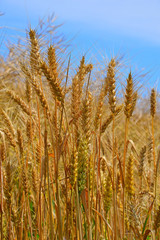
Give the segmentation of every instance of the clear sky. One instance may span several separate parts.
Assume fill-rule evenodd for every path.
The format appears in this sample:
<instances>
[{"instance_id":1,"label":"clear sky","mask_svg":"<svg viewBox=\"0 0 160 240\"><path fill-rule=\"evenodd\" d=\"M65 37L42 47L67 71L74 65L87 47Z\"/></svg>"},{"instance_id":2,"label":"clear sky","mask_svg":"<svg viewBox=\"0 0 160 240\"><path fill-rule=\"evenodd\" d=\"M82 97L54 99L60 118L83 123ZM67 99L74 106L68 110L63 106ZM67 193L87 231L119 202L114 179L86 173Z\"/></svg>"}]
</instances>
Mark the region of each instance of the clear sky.
<instances>
[{"instance_id":1,"label":"clear sky","mask_svg":"<svg viewBox=\"0 0 160 240\"><path fill-rule=\"evenodd\" d=\"M37 25L39 19L50 14L54 13L57 18L57 23L64 23L60 31L69 39L74 38L73 43L73 49L77 49L77 54L88 52L88 49L99 58L103 56L116 54L120 52L126 54L130 60L129 63L139 70L143 69L147 72L150 71L152 76L151 85L157 88L159 84L160 68L160 0L42 0L0 0L0 11L4 13L4 15L0 17L0 26L5 28L0 29L1 33L0 40L4 42L9 39L12 43L16 41L16 37L20 34L31 24L33 27ZM4 54L5 50L2 46L0 51Z\"/></svg>"}]
</instances>

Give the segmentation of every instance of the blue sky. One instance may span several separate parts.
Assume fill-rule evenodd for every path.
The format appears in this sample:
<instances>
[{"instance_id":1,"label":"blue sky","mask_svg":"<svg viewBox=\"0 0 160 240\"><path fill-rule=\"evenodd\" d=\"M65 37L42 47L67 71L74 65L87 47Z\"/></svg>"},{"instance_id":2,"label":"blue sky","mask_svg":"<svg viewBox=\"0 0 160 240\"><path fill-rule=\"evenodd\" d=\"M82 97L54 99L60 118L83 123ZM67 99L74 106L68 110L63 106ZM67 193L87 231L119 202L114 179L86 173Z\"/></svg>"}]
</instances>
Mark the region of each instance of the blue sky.
<instances>
[{"instance_id":1,"label":"blue sky","mask_svg":"<svg viewBox=\"0 0 160 240\"><path fill-rule=\"evenodd\" d=\"M144 69L147 73L149 70L152 77L149 83L153 86L158 87L159 82L160 70L160 4L160 0L86 0L38 0L0 0L0 11L4 12L4 16L1 16L1 27L8 27L6 28L1 28L1 33L0 38L3 43L8 39L12 42L16 42L16 38L31 24L33 27L37 25L39 19L54 12L57 18L57 23L64 23L60 31L69 39L73 38L73 49L77 50L77 54L88 52L88 48L99 59L107 55L111 55L119 53L126 54L129 60L128 64L138 70ZM5 55L5 50L1 46L1 52Z\"/></svg>"}]
</instances>

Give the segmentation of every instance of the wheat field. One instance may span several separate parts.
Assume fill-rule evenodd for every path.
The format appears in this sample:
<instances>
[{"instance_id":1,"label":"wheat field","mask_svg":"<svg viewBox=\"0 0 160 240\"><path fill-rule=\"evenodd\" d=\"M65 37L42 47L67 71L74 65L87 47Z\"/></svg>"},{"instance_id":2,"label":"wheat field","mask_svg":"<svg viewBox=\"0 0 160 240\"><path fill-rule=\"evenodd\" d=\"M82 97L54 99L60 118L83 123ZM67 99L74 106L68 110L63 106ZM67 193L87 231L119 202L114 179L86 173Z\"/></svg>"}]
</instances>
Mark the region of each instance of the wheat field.
<instances>
[{"instance_id":1,"label":"wheat field","mask_svg":"<svg viewBox=\"0 0 160 240\"><path fill-rule=\"evenodd\" d=\"M72 56L61 50L58 42L51 44L49 40L43 45L42 41L44 37L30 27L23 45L11 46L9 56L0 58L0 149L0 233L1 239L14 240L38 239L43 240L67 240L84 239L88 240L149 239L160 239L160 190L159 186L160 176L159 166L160 156L159 142L160 136L159 132L160 120L157 110L158 101L156 88L150 89L147 102L139 93L132 71L123 72L124 84L122 94L117 91L119 68L119 61L118 57L113 57L103 66L104 71L101 77L102 81L97 77L98 85L95 85L94 73L97 67L83 56L78 60L78 65L72 64ZM145 101L142 109L142 102Z\"/></svg>"}]
</instances>

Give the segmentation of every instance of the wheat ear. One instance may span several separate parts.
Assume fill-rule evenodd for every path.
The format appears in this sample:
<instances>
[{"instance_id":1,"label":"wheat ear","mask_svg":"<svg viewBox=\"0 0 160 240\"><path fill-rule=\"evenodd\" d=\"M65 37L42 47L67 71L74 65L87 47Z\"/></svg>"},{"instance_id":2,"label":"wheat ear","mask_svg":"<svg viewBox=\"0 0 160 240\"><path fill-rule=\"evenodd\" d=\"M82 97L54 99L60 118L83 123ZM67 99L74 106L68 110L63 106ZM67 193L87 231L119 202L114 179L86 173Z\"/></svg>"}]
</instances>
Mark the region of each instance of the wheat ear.
<instances>
[{"instance_id":1,"label":"wheat ear","mask_svg":"<svg viewBox=\"0 0 160 240\"><path fill-rule=\"evenodd\" d=\"M30 63L31 69L33 74L39 74L40 70L40 55L39 48L38 39L37 39L35 30L31 29L30 29L29 33L30 41Z\"/></svg>"},{"instance_id":2,"label":"wheat ear","mask_svg":"<svg viewBox=\"0 0 160 240\"><path fill-rule=\"evenodd\" d=\"M18 104L27 115L30 115L30 111L28 106L27 105L14 91L8 90L7 89L7 94Z\"/></svg>"},{"instance_id":3,"label":"wheat ear","mask_svg":"<svg viewBox=\"0 0 160 240\"><path fill-rule=\"evenodd\" d=\"M51 91L52 92L54 97L58 97L57 98L63 105L64 101L64 94L62 89L60 85L57 81L58 80L54 78L51 73L49 68L48 67L44 61L43 63L42 61L41 66L42 71L46 78L49 84Z\"/></svg>"}]
</instances>

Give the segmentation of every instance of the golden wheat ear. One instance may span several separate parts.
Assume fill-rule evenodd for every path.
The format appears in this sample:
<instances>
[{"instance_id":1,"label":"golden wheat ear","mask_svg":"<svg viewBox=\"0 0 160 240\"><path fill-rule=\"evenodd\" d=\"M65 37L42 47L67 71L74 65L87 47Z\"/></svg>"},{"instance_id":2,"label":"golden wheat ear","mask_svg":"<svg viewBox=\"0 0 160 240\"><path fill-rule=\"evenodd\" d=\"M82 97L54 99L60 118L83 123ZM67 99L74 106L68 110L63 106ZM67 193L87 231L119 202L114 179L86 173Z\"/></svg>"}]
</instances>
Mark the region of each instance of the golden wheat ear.
<instances>
[{"instance_id":1,"label":"golden wheat ear","mask_svg":"<svg viewBox=\"0 0 160 240\"><path fill-rule=\"evenodd\" d=\"M88 94L87 99L84 99L82 103L82 127L84 135L89 145L91 139L91 135L92 123L92 96L90 92L88 92Z\"/></svg>"},{"instance_id":2,"label":"golden wheat ear","mask_svg":"<svg viewBox=\"0 0 160 240\"><path fill-rule=\"evenodd\" d=\"M156 92L153 88L151 91L150 102L150 106L151 122L152 134L153 148L153 152L154 168L154 174L156 177L156 154L155 145L155 141L154 126L155 119L156 109ZM155 179L156 181L156 178ZM156 187L156 184L155 185Z\"/></svg>"},{"instance_id":3,"label":"golden wheat ear","mask_svg":"<svg viewBox=\"0 0 160 240\"><path fill-rule=\"evenodd\" d=\"M26 82L25 80L26 86L26 95L28 103L30 103L32 98L32 88L28 78L26 76Z\"/></svg>"},{"instance_id":4,"label":"golden wheat ear","mask_svg":"<svg viewBox=\"0 0 160 240\"><path fill-rule=\"evenodd\" d=\"M40 50L38 40L36 36L36 34L35 30L31 29L30 29L29 33L30 43L30 65L32 73L32 74L36 75L40 73Z\"/></svg>"},{"instance_id":5,"label":"golden wheat ear","mask_svg":"<svg viewBox=\"0 0 160 240\"><path fill-rule=\"evenodd\" d=\"M5 122L7 126L10 131L10 132L13 136L14 138L15 136L15 130L12 122L10 118L6 112L2 109L1 108L1 113L3 116L4 122Z\"/></svg>"},{"instance_id":6,"label":"golden wheat ear","mask_svg":"<svg viewBox=\"0 0 160 240\"><path fill-rule=\"evenodd\" d=\"M116 88L115 83L115 71L116 63L114 59L112 58L108 66L107 76L108 80L108 84L109 98L109 103L111 112L114 114L116 109L116 97L115 93L116 95L115 88Z\"/></svg>"},{"instance_id":7,"label":"golden wheat ear","mask_svg":"<svg viewBox=\"0 0 160 240\"><path fill-rule=\"evenodd\" d=\"M23 164L22 175L22 182L23 190L26 196L28 196L28 180L27 176L25 163Z\"/></svg>"},{"instance_id":8,"label":"golden wheat ear","mask_svg":"<svg viewBox=\"0 0 160 240\"><path fill-rule=\"evenodd\" d=\"M55 48L51 45L48 49L48 59L49 69L52 76L55 81L55 82L60 83L60 80L58 78L58 65L56 57L56 53Z\"/></svg>"},{"instance_id":9,"label":"golden wheat ear","mask_svg":"<svg viewBox=\"0 0 160 240\"><path fill-rule=\"evenodd\" d=\"M133 111L132 112L133 97L133 80L131 72L130 72L128 77L127 80L126 92L125 97L125 103L124 112L127 118L130 118Z\"/></svg>"},{"instance_id":10,"label":"golden wheat ear","mask_svg":"<svg viewBox=\"0 0 160 240\"><path fill-rule=\"evenodd\" d=\"M22 131L19 129L17 129L17 138L20 152L20 153L22 157L24 150L24 144L23 140Z\"/></svg>"},{"instance_id":11,"label":"golden wheat ear","mask_svg":"<svg viewBox=\"0 0 160 240\"><path fill-rule=\"evenodd\" d=\"M81 62L80 60L80 65L77 72L76 76L78 77L79 88L79 92L78 95L79 93L79 98L81 98L82 94L83 87L84 83L85 77L93 68L93 65L91 64L86 65L85 62L85 58L83 55Z\"/></svg>"},{"instance_id":12,"label":"golden wheat ear","mask_svg":"<svg viewBox=\"0 0 160 240\"><path fill-rule=\"evenodd\" d=\"M28 105L22 100L23 99L19 97L15 92L11 90L8 90L6 91L7 93L11 98L12 99L18 104L27 115L30 115L30 111Z\"/></svg>"},{"instance_id":13,"label":"golden wheat ear","mask_svg":"<svg viewBox=\"0 0 160 240\"><path fill-rule=\"evenodd\" d=\"M6 204L6 213L8 222L7 225L7 238L8 236L10 240L11 232L12 232L11 227L11 215L12 199L13 190L12 181L12 171L10 162L7 162L5 166L5 170L4 183L4 194L6 198L5 200Z\"/></svg>"},{"instance_id":14,"label":"golden wheat ear","mask_svg":"<svg viewBox=\"0 0 160 240\"><path fill-rule=\"evenodd\" d=\"M150 112L152 117L154 117L156 112L156 93L154 89L152 89L150 99Z\"/></svg>"},{"instance_id":15,"label":"golden wheat ear","mask_svg":"<svg viewBox=\"0 0 160 240\"><path fill-rule=\"evenodd\" d=\"M3 129L3 131L5 134L8 140L12 147L13 145L14 149L16 147L16 143L15 139L10 132L8 128L4 128L6 129Z\"/></svg>"},{"instance_id":16,"label":"golden wheat ear","mask_svg":"<svg viewBox=\"0 0 160 240\"><path fill-rule=\"evenodd\" d=\"M101 133L104 133L107 128L113 120L113 114L110 114L108 118L103 122L101 129ZM115 116L117 116L121 111L123 107L123 105L119 105L121 106L117 106L115 113Z\"/></svg>"},{"instance_id":17,"label":"golden wheat ear","mask_svg":"<svg viewBox=\"0 0 160 240\"><path fill-rule=\"evenodd\" d=\"M0 157L3 163L4 161L5 163L6 156L6 152L4 143L3 142L0 146Z\"/></svg>"},{"instance_id":18,"label":"golden wheat ear","mask_svg":"<svg viewBox=\"0 0 160 240\"><path fill-rule=\"evenodd\" d=\"M35 194L35 196L37 196L38 190L38 179L35 168L34 166L32 169L32 174L31 183L33 191Z\"/></svg>"},{"instance_id":19,"label":"golden wheat ear","mask_svg":"<svg viewBox=\"0 0 160 240\"><path fill-rule=\"evenodd\" d=\"M55 99L55 96L62 104L63 106L64 100L64 93L60 85L57 81L58 80L54 78L50 71L50 70L44 61L41 64L41 69L48 82L52 93Z\"/></svg>"},{"instance_id":20,"label":"golden wheat ear","mask_svg":"<svg viewBox=\"0 0 160 240\"><path fill-rule=\"evenodd\" d=\"M96 111L94 122L95 130L97 130L102 116L102 110L104 102L105 94L104 90L104 86L102 86L100 94L98 100L98 105Z\"/></svg>"}]
</instances>

